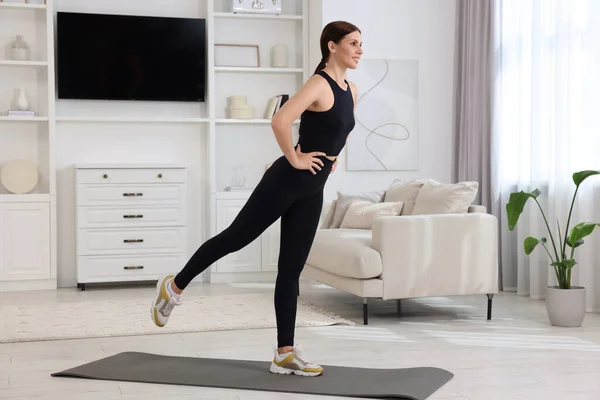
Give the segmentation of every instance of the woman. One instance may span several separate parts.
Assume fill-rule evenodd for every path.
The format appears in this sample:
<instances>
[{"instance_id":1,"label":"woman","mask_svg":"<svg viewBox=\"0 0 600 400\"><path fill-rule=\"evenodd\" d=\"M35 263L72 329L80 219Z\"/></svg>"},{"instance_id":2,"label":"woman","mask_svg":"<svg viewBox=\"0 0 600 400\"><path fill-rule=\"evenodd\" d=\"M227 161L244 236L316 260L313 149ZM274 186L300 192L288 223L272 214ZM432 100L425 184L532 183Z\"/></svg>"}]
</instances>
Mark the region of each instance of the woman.
<instances>
[{"instance_id":1,"label":"woman","mask_svg":"<svg viewBox=\"0 0 600 400\"><path fill-rule=\"evenodd\" d=\"M344 79L347 68L356 69L362 53L361 31L355 26L342 20L327 24L323 29L320 41L322 59L314 74L296 94L288 100L274 116L271 124L277 141L284 154L270 166L238 215L228 228L204 243L195 253L177 276L171 275L159 278L156 298L152 305L151 312L154 323L160 327L165 326L174 306L182 304L179 295L195 277L219 259L248 245L281 216L281 237L277 276L274 296L278 343L270 370L274 373L316 376L323 372L323 368L299 357L298 350L294 345L294 336L299 278L313 242L322 207L324 184L337 165L337 158L344 146L348 135L355 125L353 110L358 88ZM301 116L298 146L293 146L291 124Z\"/></svg>"}]
</instances>

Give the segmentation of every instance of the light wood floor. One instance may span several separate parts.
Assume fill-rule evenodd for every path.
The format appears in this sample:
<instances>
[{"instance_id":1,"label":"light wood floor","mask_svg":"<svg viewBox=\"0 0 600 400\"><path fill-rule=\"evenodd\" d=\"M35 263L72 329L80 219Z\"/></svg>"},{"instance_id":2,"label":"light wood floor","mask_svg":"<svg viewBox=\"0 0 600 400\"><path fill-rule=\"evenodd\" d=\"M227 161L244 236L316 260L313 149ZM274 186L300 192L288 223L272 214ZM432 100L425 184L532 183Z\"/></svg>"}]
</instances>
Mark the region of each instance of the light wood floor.
<instances>
[{"instance_id":1,"label":"light wood floor","mask_svg":"<svg viewBox=\"0 0 600 400\"><path fill-rule=\"evenodd\" d=\"M353 327L336 326L297 329L296 341L303 346L309 359L322 364L349 366L398 368L421 366L434 366L450 370L456 376L429 399L436 400L494 400L498 399L589 400L600 399L600 314L588 314L582 328L555 328L548 324L543 301L534 301L508 293L495 295L493 321L485 321L486 296L441 297L402 301L402 316L396 315L396 301L370 301L370 325L362 326L362 300L330 288L302 280L301 296L358 323ZM234 331L0 344L0 399L124 399L268 400L335 399L339 397L299 395L253 391L56 378L50 377L52 373L124 351L142 351L168 355L270 360L275 339L275 329ZM43 292L0 293L0 302L22 303L30 307L47 302L78 301L105 296L113 300L134 296L151 297L154 291L151 286L125 288L91 288L83 293L74 289ZM272 291L272 285L197 284L189 287L185 296L220 294L226 292Z\"/></svg>"}]
</instances>

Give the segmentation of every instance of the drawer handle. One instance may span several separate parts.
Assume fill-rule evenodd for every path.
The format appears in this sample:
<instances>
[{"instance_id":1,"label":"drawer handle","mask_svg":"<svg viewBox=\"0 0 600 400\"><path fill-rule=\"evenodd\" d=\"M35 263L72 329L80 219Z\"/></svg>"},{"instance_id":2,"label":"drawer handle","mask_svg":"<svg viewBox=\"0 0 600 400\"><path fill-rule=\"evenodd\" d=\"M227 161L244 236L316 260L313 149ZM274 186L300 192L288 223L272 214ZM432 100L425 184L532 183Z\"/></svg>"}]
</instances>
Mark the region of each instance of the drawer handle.
<instances>
[{"instance_id":1,"label":"drawer handle","mask_svg":"<svg viewBox=\"0 0 600 400\"><path fill-rule=\"evenodd\" d=\"M123 243L139 243L143 242L143 239L124 239Z\"/></svg>"},{"instance_id":2,"label":"drawer handle","mask_svg":"<svg viewBox=\"0 0 600 400\"><path fill-rule=\"evenodd\" d=\"M107 174L103 174L103 178L106 179L108 178L108 175Z\"/></svg>"},{"instance_id":3,"label":"drawer handle","mask_svg":"<svg viewBox=\"0 0 600 400\"><path fill-rule=\"evenodd\" d=\"M143 193L123 193L123 196L126 197L136 197L143 196Z\"/></svg>"},{"instance_id":4,"label":"drawer handle","mask_svg":"<svg viewBox=\"0 0 600 400\"><path fill-rule=\"evenodd\" d=\"M132 218L143 218L143 215L123 215L123 218L127 218L125 219Z\"/></svg>"},{"instance_id":5,"label":"drawer handle","mask_svg":"<svg viewBox=\"0 0 600 400\"><path fill-rule=\"evenodd\" d=\"M162 178L163 176L160 172L157 176L158 178Z\"/></svg>"},{"instance_id":6,"label":"drawer handle","mask_svg":"<svg viewBox=\"0 0 600 400\"><path fill-rule=\"evenodd\" d=\"M140 265L141 266L124 266L123 268L126 270L140 270L144 268L144 267Z\"/></svg>"}]
</instances>

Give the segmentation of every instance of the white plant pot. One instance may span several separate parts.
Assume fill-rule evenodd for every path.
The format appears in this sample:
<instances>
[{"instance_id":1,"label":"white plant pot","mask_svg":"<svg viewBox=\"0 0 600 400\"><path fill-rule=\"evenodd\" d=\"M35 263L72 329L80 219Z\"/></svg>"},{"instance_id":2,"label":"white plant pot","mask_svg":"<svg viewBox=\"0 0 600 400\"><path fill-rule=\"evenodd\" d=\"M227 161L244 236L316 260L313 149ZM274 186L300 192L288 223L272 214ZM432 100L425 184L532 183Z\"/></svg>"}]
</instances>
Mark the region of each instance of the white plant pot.
<instances>
[{"instance_id":1,"label":"white plant pot","mask_svg":"<svg viewBox=\"0 0 600 400\"><path fill-rule=\"evenodd\" d=\"M557 286L552 287L547 287L546 298L546 307L548 316L552 326L567 327L578 327L582 325L585 316L586 304L586 291L584 287L575 286L571 286L571 289L561 289Z\"/></svg>"}]
</instances>

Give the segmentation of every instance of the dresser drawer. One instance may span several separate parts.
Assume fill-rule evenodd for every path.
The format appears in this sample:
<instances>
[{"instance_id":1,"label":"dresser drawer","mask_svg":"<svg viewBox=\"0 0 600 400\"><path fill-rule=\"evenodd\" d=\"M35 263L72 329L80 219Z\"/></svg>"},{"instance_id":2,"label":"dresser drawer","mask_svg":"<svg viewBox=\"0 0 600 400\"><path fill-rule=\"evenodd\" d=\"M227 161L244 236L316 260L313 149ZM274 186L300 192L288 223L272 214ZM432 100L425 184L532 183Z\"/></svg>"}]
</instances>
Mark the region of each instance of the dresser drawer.
<instances>
[{"instance_id":1,"label":"dresser drawer","mask_svg":"<svg viewBox=\"0 0 600 400\"><path fill-rule=\"evenodd\" d=\"M181 269L187 261L186 255L182 253L180 254L159 254L143 256L82 256L78 257L78 263L77 282L82 283L105 282L118 281L136 281L157 279L161 274L174 273Z\"/></svg>"},{"instance_id":2,"label":"dresser drawer","mask_svg":"<svg viewBox=\"0 0 600 400\"><path fill-rule=\"evenodd\" d=\"M176 228L135 228L79 229L77 233L78 237L78 255L125 254L176 253L185 252L187 240L186 233L186 228Z\"/></svg>"},{"instance_id":3,"label":"dresser drawer","mask_svg":"<svg viewBox=\"0 0 600 400\"><path fill-rule=\"evenodd\" d=\"M127 207L79 207L77 211L78 225L79 228L95 228L128 227L163 226L184 226L186 218L184 208L175 206L171 207L166 206L160 207L138 207L131 206Z\"/></svg>"},{"instance_id":4,"label":"dresser drawer","mask_svg":"<svg viewBox=\"0 0 600 400\"><path fill-rule=\"evenodd\" d=\"M82 206L123 205L127 204L140 205L177 205L182 204L186 195L185 185L181 184L147 185L141 185L130 184L126 185L79 185L76 187L77 193L77 205Z\"/></svg>"},{"instance_id":5,"label":"dresser drawer","mask_svg":"<svg viewBox=\"0 0 600 400\"><path fill-rule=\"evenodd\" d=\"M179 168L134 168L120 169L107 168L103 169L76 169L76 182L79 184L98 184L131 183L183 183L187 181L186 170Z\"/></svg>"}]
</instances>

